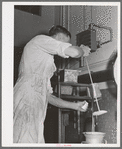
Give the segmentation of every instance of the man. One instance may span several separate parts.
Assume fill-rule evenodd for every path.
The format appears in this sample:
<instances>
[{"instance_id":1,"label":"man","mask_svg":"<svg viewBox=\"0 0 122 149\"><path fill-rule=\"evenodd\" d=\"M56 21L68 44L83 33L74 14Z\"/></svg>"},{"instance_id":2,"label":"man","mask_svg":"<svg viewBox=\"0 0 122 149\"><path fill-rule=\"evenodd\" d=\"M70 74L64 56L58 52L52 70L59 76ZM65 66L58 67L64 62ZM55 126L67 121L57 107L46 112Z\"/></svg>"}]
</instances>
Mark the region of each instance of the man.
<instances>
[{"instance_id":1,"label":"man","mask_svg":"<svg viewBox=\"0 0 122 149\"><path fill-rule=\"evenodd\" d=\"M39 35L35 37L27 43L24 49L20 63L19 70L19 76L14 88L14 115L13 138L13 143L44 143L43 130L47 107L48 102L53 105L62 108L68 108L85 112L82 108L85 102L80 102L76 103L65 101L56 97L52 95L52 88L50 84L50 79L56 70L54 62L54 55L58 55L64 58L72 57L73 58L78 58L82 56L88 56L91 50L85 46L81 48L76 46L72 46L69 42L70 42L71 34L64 28L60 26L50 28L52 29L49 32L49 36Z\"/></svg>"}]
</instances>

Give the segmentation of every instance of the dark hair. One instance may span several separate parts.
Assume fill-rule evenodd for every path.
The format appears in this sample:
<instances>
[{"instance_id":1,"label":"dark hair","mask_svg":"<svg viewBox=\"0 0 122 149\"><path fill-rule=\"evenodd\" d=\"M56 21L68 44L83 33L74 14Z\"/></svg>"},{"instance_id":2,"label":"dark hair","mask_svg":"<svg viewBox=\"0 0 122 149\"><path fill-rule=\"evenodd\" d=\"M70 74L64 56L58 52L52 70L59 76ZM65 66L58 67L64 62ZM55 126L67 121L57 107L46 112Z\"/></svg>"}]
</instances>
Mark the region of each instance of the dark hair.
<instances>
[{"instance_id":1,"label":"dark hair","mask_svg":"<svg viewBox=\"0 0 122 149\"><path fill-rule=\"evenodd\" d=\"M71 33L65 28L59 25L55 26L53 26L49 31L49 36L57 35L58 33L62 33L66 35L67 37L68 35L71 39Z\"/></svg>"}]
</instances>

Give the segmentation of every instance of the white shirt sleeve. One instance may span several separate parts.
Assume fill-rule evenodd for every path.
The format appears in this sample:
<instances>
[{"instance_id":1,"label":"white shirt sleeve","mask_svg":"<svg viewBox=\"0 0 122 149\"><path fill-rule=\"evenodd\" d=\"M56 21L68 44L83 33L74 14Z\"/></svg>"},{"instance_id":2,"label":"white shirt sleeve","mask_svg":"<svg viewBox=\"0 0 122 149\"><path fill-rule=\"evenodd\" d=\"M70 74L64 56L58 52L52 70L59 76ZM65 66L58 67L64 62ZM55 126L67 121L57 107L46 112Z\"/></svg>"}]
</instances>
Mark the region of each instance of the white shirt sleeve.
<instances>
[{"instance_id":1,"label":"white shirt sleeve","mask_svg":"<svg viewBox=\"0 0 122 149\"><path fill-rule=\"evenodd\" d=\"M49 36L42 35L38 35L40 36L37 36L30 41L31 44L32 42L34 46L36 46L41 50L50 54L54 55L58 55L64 58L68 58L70 56L65 55L64 51L70 46L72 46L72 44L59 41Z\"/></svg>"}]
</instances>

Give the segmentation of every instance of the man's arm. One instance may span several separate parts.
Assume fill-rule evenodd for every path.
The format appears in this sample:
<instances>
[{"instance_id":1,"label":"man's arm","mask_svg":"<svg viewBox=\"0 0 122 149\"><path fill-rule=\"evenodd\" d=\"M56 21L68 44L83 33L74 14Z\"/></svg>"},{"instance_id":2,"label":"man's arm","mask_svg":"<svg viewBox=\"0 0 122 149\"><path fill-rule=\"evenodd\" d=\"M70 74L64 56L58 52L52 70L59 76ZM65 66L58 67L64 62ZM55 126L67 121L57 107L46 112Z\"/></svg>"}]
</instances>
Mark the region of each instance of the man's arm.
<instances>
[{"instance_id":1,"label":"man's arm","mask_svg":"<svg viewBox=\"0 0 122 149\"><path fill-rule=\"evenodd\" d=\"M76 46L70 46L64 50L65 55L69 56L73 58L76 58L89 56L91 49L87 46L81 45L80 47Z\"/></svg>"},{"instance_id":2,"label":"man's arm","mask_svg":"<svg viewBox=\"0 0 122 149\"><path fill-rule=\"evenodd\" d=\"M77 46L69 46L66 50L65 48L65 52L64 50L65 55L69 56L73 58L78 58L83 56L84 55L84 51L82 50L83 49Z\"/></svg>"},{"instance_id":3,"label":"man's arm","mask_svg":"<svg viewBox=\"0 0 122 149\"><path fill-rule=\"evenodd\" d=\"M48 102L54 106L61 108L65 108L69 109L78 110L84 112L87 110L82 109L83 105L87 102L85 101L76 103L72 102L69 102L56 97L57 96L53 96L52 94L47 94L48 98Z\"/></svg>"}]
</instances>

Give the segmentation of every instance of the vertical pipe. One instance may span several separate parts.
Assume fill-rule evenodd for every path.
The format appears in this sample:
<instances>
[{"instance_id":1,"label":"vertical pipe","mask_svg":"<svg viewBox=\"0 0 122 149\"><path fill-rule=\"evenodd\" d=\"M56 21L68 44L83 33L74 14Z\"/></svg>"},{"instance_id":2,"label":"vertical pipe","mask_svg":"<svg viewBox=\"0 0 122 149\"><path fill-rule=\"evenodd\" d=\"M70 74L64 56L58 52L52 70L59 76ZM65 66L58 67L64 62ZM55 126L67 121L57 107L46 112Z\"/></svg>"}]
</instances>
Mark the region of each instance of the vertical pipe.
<instances>
[{"instance_id":1,"label":"vertical pipe","mask_svg":"<svg viewBox=\"0 0 122 149\"><path fill-rule=\"evenodd\" d=\"M92 22L92 5L91 7L91 24Z\"/></svg>"},{"instance_id":2,"label":"vertical pipe","mask_svg":"<svg viewBox=\"0 0 122 149\"><path fill-rule=\"evenodd\" d=\"M92 114L92 132L96 131L95 130L94 120L93 111L93 104L94 102L92 98L91 108Z\"/></svg>"},{"instance_id":3,"label":"vertical pipe","mask_svg":"<svg viewBox=\"0 0 122 149\"><path fill-rule=\"evenodd\" d=\"M67 19L68 23L68 27L67 28L69 32L70 30L70 6L68 6L68 21ZM70 66L69 60L70 61L68 57L68 70Z\"/></svg>"},{"instance_id":4,"label":"vertical pipe","mask_svg":"<svg viewBox=\"0 0 122 149\"><path fill-rule=\"evenodd\" d=\"M65 27L66 27L66 20L65 22L66 18L66 6L62 6L62 26ZM63 69L65 66L65 59L61 58L62 62L61 60L62 65L61 68Z\"/></svg>"},{"instance_id":5,"label":"vertical pipe","mask_svg":"<svg viewBox=\"0 0 122 149\"><path fill-rule=\"evenodd\" d=\"M69 32L70 30L70 6L68 6L68 28L67 28Z\"/></svg>"},{"instance_id":6,"label":"vertical pipe","mask_svg":"<svg viewBox=\"0 0 122 149\"><path fill-rule=\"evenodd\" d=\"M84 29L85 31L85 6L83 6L83 17Z\"/></svg>"},{"instance_id":7,"label":"vertical pipe","mask_svg":"<svg viewBox=\"0 0 122 149\"><path fill-rule=\"evenodd\" d=\"M63 6L60 6L60 23L59 23L62 27L63 25ZM63 62L61 57L60 57L59 62L60 68L64 67L62 66L62 62Z\"/></svg>"},{"instance_id":8,"label":"vertical pipe","mask_svg":"<svg viewBox=\"0 0 122 149\"><path fill-rule=\"evenodd\" d=\"M85 4L83 7L83 18L84 28L84 32L85 30ZM83 67L84 65L84 57L81 57L80 61L79 62L79 67Z\"/></svg>"},{"instance_id":9,"label":"vertical pipe","mask_svg":"<svg viewBox=\"0 0 122 149\"><path fill-rule=\"evenodd\" d=\"M61 137L62 139L61 135L62 137L61 131L62 133L61 127L62 129L62 121L61 110L62 109L58 108L58 143L61 143ZM58 73L58 86L57 84L58 97L60 98L61 91L60 80L60 75Z\"/></svg>"},{"instance_id":10,"label":"vertical pipe","mask_svg":"<svg viewBox=\"0 0 122 149\"><path fill-rule=\"evenodd\" d=\"M81 128L80 123L81 119L80 118L80 111L77 111L78 119L78 135L80 135L80 126Z\"/></svg>"},{"instance_id":11,"label":"vertical pipe","mask_svg":"<svg viewBox=\"0 0 122 149\"><path fill-rule=\"evenodd\" d=\"M65 22L66 16L66 9L64 5L63 7L63 14L62 12L63 18L63 23L62 21L63 25L62 23L63 27L66 27L66 20Z\"/></svg>"},{"instance_id":12,"label":"vertical pipe","mask_svg":"<svg viewBox=\"0 0 122 149\"><path fill-rule=\"evenodd\" d=\"M63 23L63 6L61 6L60 11L60 24L62 27Z\"/></svg>"}]
</instances>

